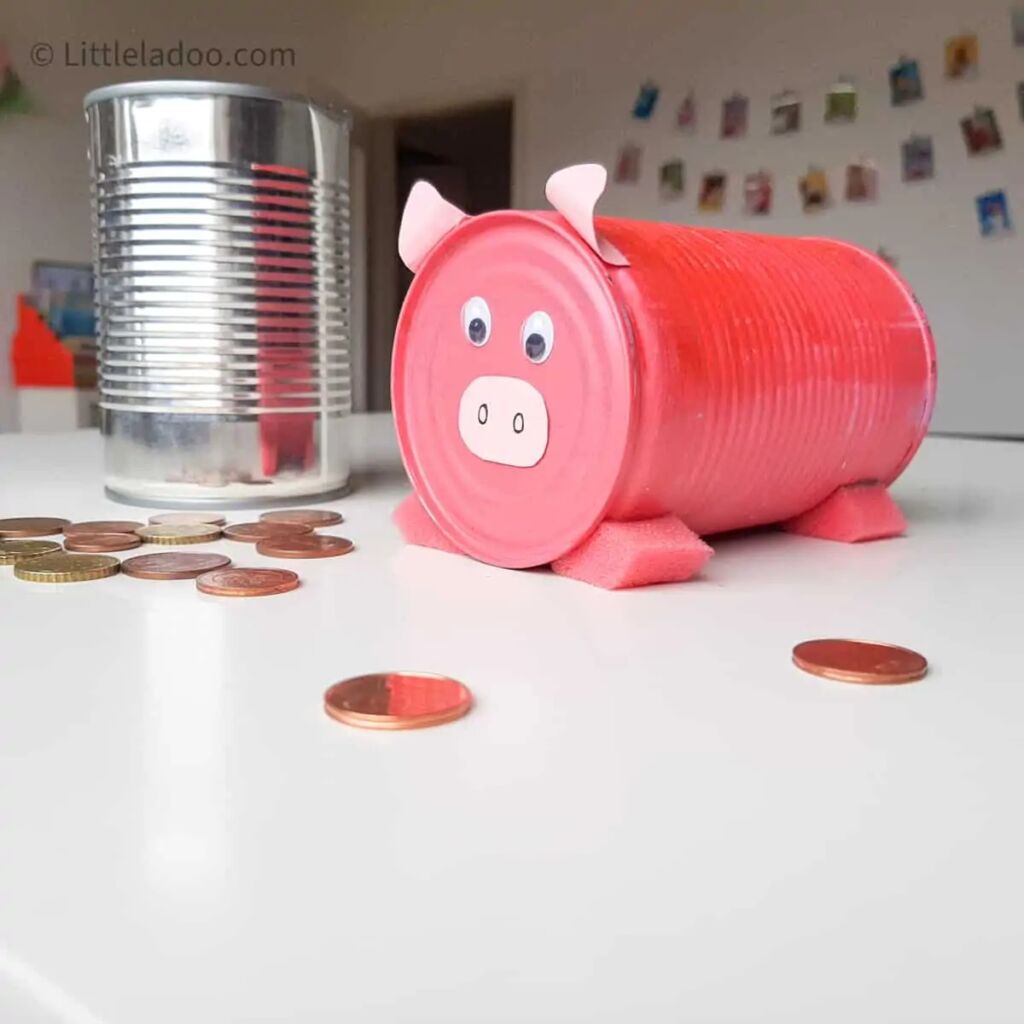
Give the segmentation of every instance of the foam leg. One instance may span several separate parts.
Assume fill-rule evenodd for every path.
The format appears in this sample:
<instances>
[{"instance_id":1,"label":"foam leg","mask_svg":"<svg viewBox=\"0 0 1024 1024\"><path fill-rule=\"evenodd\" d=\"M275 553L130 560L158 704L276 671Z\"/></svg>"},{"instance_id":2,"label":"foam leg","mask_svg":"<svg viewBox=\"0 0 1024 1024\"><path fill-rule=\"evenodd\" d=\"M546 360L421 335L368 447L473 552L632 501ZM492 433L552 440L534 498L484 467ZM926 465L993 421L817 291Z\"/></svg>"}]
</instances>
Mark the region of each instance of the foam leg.
<instances>
[{"instance_id":1,"label":"foam leg","mask_svg":"<svg viewBox=\"0 0 1024 1024\"><path fill-rule=\"evenodd\" d=\"M906 530L906 521L901 511L884 486L878 483L866 483L841 487L820 504L782 525L787 531L807 536L850 543L898 536Z\"/></svg>"},{"instance_id":2,"label":"foam leg","mask_svg":"<svg viewBox=\"0 0 1024 1024\"><path fill-rule=\"evenodd\" d=\"M698 572L712 554L712 549L675 516L667 515L660 518L630 522L603 522L580 547L552 563L553 572L609 589L631 588L654 583L686 580Z\"/></svg>"},{"instance_id":3,"label":"foam leg","mask_svg":"<svg viewBox=\"0 0 1024 1024\"><path fill-rule=\"evenodd\" d=\"M393 513L392 519L406 541L414 545L433 548L453 553L461 554L462 552L450 542L435 524L423 507L417 496L413 493L403 500Z\"/></svg>"}]
</instances>

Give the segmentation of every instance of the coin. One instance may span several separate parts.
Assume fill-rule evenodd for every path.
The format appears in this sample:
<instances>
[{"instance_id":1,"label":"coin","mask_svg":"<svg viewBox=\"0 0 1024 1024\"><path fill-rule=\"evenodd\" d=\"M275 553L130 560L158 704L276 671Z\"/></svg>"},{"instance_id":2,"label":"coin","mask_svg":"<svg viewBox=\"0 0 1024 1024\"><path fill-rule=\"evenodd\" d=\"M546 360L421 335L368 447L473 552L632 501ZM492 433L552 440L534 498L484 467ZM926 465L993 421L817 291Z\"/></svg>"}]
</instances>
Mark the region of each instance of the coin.
<instances>
[{"instance_id":1,"label":"coin","mask_svg":"<svg viewBox=\"0 0 1024 1024\"><path fill-rule=\"evenodd\" d=\"M119 567L119 560L109 555L93 554L72 554L57 552L18 562L14 566L14 575L19 579L35 582L60 583L94 580L117 574Z\"/></svg>"},{"instance_id":2,"label":"coin","mask_svg":"<svg viewBox=\"0 0 1024 1024\"><path fill-rule=\"evenodd\" d=\"M882 685L900 684L919 680L927 673L928 663L923 656L911 650L895 645L844 639L817 639L798 644L792 651L793 662L804 671L827 678L847 682Z\"/></svg>"},{"instance_id":3,"label":"coin","mask_svg":"<svg viewBox=\"0 0 1024 1024\"><path fill-rule=\"evenodd\" d=\"M226 522L225 516L218 513L208 512L201 512L184 511L161 513L149 517L149 525L166 525L170 524L185 525L208 525L223 526Z\"/></svg>"},{"instance_id":4,"label":"coin","mask_svg":"<svg viewBox=\"0 0 1024 1024\"><path fill-rule=\"evenodd\" d=\"M66 537L64 545L66 551L81 552L107 552L127 550L140 546L143 540L135 533L74 533Z\"/></svg>"},{"instance_id":5,"label":"coin","mask_svg":"<svg viewBox=\"0 0 1024 1024\"><path fill-rule=\"evenodd\" d=\"M266 596L283 593L296 589L299 585L299 578L296 573L288 570L253 568L224 568L205 573L196 579L196 586L201 592L215 596L244 597Z\"/></svg>"},{"instance_id":6,"label":"coin","mask_svg":"<svg viewBox=\"0 0 1024 1024\"><path fill-rule=\"evenodd\" d=\"M213 570L225 568L231 564L230 559L222 555L207 553L191 553L165 552L131 557L122 562L121 569L123 574L137 578L155 580L172 580L191 579Z\"/></svg>"},{"instance_id":7,"label":"coin","mask_svg":"<svg viewBox=\"0 0 1024 1024\"><path fill-rule=\"evenodd\" d=\"M285 523L307 525L313 528L323 527L338 524L344 521L341 514L331 510L314 510L300 509L298 510L281 510L266 512L260 515L259 520L263 522Z\"/></svg>"},{"instance_id":8,"label":"coin","mask_svg":"<svg viewBox=\"0 0 1024 1024\"><path fill-rule=\"evenodd\" d=\"M256 551L260 554L273 557L290 558L322 558L343 555L353 551L354 545L349 539L330 535L278 535L259 541L256 546Z\"/></svg>"},{"instance_id":9,"label":"coin","mask_svg":"<svg viewBox=\"0 0 1024 1024\"><path fill-rule=\"evenodd\" d=\"M0 538L5 537L13 538L45 536L61 533L65 527L71 521L60 518L36 517L21 517L17 518L0 519Z\"/></svg>"},{"instance_id":10,"label":"coin","mask_svg":"<svg viewBox=\"0 0 1024 1024\"><path fill-rule=\"evenodd\" d=\"M63 533L68 536L81 533L93 534L101 533L105 534L114 533L131 534L144 524L133 521L88 521L72 523L64 526Z\"/></svg>"},{"instance_id":11,"label":"coin","mask_svg":"<svg viewBox=\"0 0 1024 1024\"><path fill-rule=\"evenodd\" d=\"M448 677L426 673L394 672L363 675L334 684L325 692L324 707L328 715L346 724L363 728L401 730L442 724L460 718L471 709L473 702L472 693L461 683Z\"/></svg>"},{"instance_id":12,"label":"coin","mask_svg":"<svg viewBox=\"0 0 1024 1024\"><path fill-rule=\"evenodd\" d=\"M253 543L264 539L286 535L304 535L312 532L312 527L304 524L292 523L253 522L226 526L223 532L226 539Z\"/></svg>"},{"instance_id":13,"label":"coin","mask_svg":"<svg viewBox=\"0 0 1024 1024\"><path fill-rule=\"evenodd\" d=\"M156 544L171 545L180 545L209 542L218 539L221 535L220 527L208 524L156 524L158 525L139 526L135 532L145 541Z\"/></svg>"},{"instance_id":14,"label":"coin","mask_svg":"<svg viewBox=\"0 0 1024 1024\"><path fill-rule=\"evenodd\" d=\"M14 564L25 559L60 551L60 544L54 541L23 539L1 539L0 544L0 565Z\"/></svg>"}]
</instances>

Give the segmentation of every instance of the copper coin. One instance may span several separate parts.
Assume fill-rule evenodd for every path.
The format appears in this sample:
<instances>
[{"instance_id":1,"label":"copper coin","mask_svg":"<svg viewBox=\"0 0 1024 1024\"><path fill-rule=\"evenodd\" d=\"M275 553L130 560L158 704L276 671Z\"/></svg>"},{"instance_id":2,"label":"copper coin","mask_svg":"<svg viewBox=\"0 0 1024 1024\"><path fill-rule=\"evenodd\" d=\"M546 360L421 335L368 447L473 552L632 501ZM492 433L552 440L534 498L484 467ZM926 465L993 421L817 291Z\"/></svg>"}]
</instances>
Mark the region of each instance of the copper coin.
<instances>
[{"instance_id":1,"label":"copper coin","mask_svg":"<svg viewBox=\"0 0 1024 1024\"><path fill-rule=\"evenodd\" d=\"M312 527L304 524L291 523L253 522L251 523L233 524L224 528L223 534L226 539L254 543L258 541L284 535L304 535L312 532Z\"/></svg>"},{"instance_id":2,"label":"copper coin","mask_svg":"<svg viewBox=\"0 0 1024 1024\"><path fill-rule=\"evenodd\" d=\"M901 684L921 679L928 672L928 663L923 656L911 650L895 645L843 639L818 639L797 644L792 653L794 663L803 670L822 677L847 682L881 685Z\"/></svg>"},{"instance_id":3,"label":"copper coin","mask_svg":"<svg viewBox=\"0 0 1024 1024\"><path fill-rule=\"evenodd\" d=\"M196 579L196 586L201 592L215 596L244 597L266 596L283 593L296 589L299 585L299 577L293 571L278 569L246 568L224 568L203 574Z\"/></svg>"},{"instance_id":4,"label":"copper coin","mask_svg":"<svg viewBox=\"0 0 1024 1024\"><path fill-rule=\"evenodd\" d=\"M72 523L64 526L63 533L68 536L83 533L94 534L124 533L131 534L144 525L139 522L129 521L86 521L88 522Z\"/></svg>"},{"instance_id":5,"label":"copper coin","mask_svg":"<svg viewBox=\"0 0 1024 1024\"><path fill-rule=\"evenodd\" d=\"M223 526L226 522L225 516L219 513L207 512L197 512L186 511L182 512L173 512L161 513L149 517L149 525L206 525Z\"/></svg>"},{"instance_id":6,"label":"copper coin","mask_svg":"<svg viewBox=\"0 0 1024 1024\"><path fill-rule=\"evenodd\" d=\"M394 672L363 675L334 684L325 692L324 707L328 715L346 724L368 729L402 730L442 724L460 718L471 709L473 702L472 694L466 686L452 678L426 673Z\"/></svg>"},{"instance_id":7,"label":"copper coin","mask_svg":"<svg viewBox=\"0 0 1024 1024\"><path fill-rule=\"evenodd\" d=\"M45 536L61 533L70 521L62 518L34 517L21 517L17 518L0 519L0 537L12 538Z\"/></svg>"},{"instance_id":8,"label":"copper coin","mask_svg":"<svg viewBox=\"0 0 1024 1024\"><path fill-rule=\"evenodd\" d=\"M187 553L169 552L136 556L125 560L121 566L122 573L132 577L154 580L171 580L192 579L214 570L225 568L231 564L230 559L222 555L205 553Z\"/></svg>"},{"instance_id":9,"label":"copper coin","mask_svg":"<svg viewBox=\"0 0 1024 1024\"><path fill-rule=\"evenodd\" d=\"M313 528L335 525L344 522L343 516L339 513L331 510L314 510L300 509L298 510L282 510L272 511L261 514L259 518L261 522L285 523L307 525Z\"/></svg>"},{"instance_id":10,"label":"copper coin","mask_svg":"<svg viewBox=\"0 0 1024 1024\"><path fill-rule=\"evenodd\" d=\"M74 533L66 537L64 546L67 551L82 552L107 552L127 550L140 546L142 542L138 535L127 533Z\"/></svg>"},{"instance_id":11,"label":"copper coin","mask_svg":"<svg viewBox=\"0 0 1024 1024\"><path fill-rule=\"evenodd\" d=\"M330 535L279 535L257 542L256 551L260 554L274 557L291 558L321 558L344 555L352 551L355 547L349 539Z\"/></svg>"}]
</instances>

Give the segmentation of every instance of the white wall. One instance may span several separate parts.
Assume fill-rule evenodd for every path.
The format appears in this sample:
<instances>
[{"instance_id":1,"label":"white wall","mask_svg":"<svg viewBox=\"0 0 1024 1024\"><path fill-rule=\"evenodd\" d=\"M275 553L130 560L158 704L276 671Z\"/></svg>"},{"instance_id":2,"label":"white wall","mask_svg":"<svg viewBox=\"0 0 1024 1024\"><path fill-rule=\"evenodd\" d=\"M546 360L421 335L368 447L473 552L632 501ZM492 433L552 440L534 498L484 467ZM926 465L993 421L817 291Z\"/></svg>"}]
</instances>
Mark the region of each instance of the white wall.
<instances>
[{"instance_id":1,"label":"white wall","mask_svg":"<svg viewBox=\"0 0 1024 1024\"><path fill-rule=\"evenodd\" d=\"M213 43L296 45L300 66L292 73L260 76L273 85L323 79L370 111L385 113L427 109L511 93L517 98L514 195L518 206L541 205L546 174L564 164L589 159L611 162L620 143L631 136L646 147L641 184L610 188L601 212L780 232L832 234L893 251L933 321L940 353L940 389L934 427L949 431L1024 434L1024 406L1017 393L1024 376L1024 344L1019 337L1018 295L1024 291L1022 236L982 242L974 220L973 197L980 191L1004 186L1024 232L1024 130L1015 107L1014 84L1024 77L1024 50L1011 47L1008 4L999 0L760 0L359 0L267 6L188 3L194 16L183 19L181 3L166 9L133 3L98 18L94 6L69 1L19 8L15 30L0 25L18 56L35 38L124 35L144 17L147 37L172 35ZM0 337L7 335L14 272L21 281L33 256L87 257L84 165L78 103L85 89L132 73L29 73L24 77L52 97L53 112L12 129L13 120L0 120ZM863 154L879 161L881 200L873 207L843 203L812 217L799 212L795 180L809 161L825 163L838 190L842 165ZM967 158L957 122L977 104L995 107L1006 145L1000 154ZM976 30L981 41L981 73L974 82L946 82L942 76L942 46L946 36ZM899 181L899 141L913 132L935 134L936 181L906 186ZM904 108L889 107L886 69L902 52L921 60L927 99ZM752 223L740 213L741 174L763 166L776 174L776 215ZM800 91L805 102L805 129L794 137L770 137L767 132L768 96L784 87ZM860 90L860 118L850 127L822 124L824 92L843 73L856 77ZM751 130L745 140L718 141L719 102L736 89L751 96ZM720 215L697 213L694 193L700 173L720 166L731 174L728 208ZM680 204L657 200L657 163L676 154L687 162L688 194ZM649 125L633 121L628 113L638 82L651 74L664 90L656 116ZM699 94L701 125L695 138L673 135L671 109L690 86Z\"/></svg>"}]
</instances>

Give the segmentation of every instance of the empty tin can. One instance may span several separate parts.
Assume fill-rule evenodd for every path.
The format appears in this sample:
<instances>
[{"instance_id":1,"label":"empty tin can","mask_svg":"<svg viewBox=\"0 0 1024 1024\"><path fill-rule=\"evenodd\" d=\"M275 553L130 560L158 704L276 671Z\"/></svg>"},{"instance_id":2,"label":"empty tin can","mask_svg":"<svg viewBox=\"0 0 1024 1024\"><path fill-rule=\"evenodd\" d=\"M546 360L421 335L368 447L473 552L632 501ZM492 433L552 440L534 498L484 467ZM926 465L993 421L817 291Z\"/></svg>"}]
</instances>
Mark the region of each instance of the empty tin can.
<instances>
[{"instance_id":1,"label":"empty tin can","mask_svg":"<svg viewBox=\"0 0 1024 1024\"><path fill-rule=\"evenodd\" d=\"M234 506L309 498L344 491L349 477L344 419L350 410L349 329L349 115L259 87L208 82L169 81L129 83L95 90L84 98L89 131L99 348L99 386L107 492L114 498L147 505Z\"/></svg>"}]
</instances>

